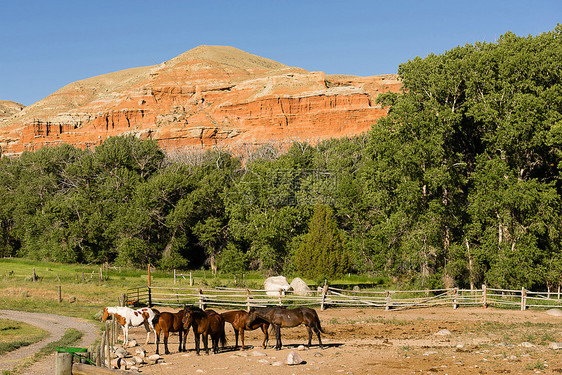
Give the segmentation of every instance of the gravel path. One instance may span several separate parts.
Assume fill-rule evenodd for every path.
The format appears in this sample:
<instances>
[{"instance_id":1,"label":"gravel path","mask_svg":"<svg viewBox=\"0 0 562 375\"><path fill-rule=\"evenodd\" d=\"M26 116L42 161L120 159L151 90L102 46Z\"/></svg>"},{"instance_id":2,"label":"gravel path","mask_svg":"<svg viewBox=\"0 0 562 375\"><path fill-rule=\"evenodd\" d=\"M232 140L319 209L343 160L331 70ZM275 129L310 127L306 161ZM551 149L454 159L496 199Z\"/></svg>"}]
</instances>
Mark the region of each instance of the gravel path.
<instances>
[{"instance_id":1,"label":"gravel path","mask_svg":"<svg viewBox=\"0 0 562 375\"><path fill-rule=\"evenodd\" d=\"M44 340L34 344L26 346L0 356L0 371L5 370L11 370L22 361L32 356L47 344L59 340L65 333L67 329L73 328L82 332L83 336L81 340L75 344L79 347L87 347L95 342L98 337L99 330L94 323L85 319L73 318L52 314L36 313L8 310L0 310L0 319L7 319L24 322L50 332L50 336ZM55 357L54 353L25 369L25 375L34 375L55 374Z\"/></svg>"}]
</instances>

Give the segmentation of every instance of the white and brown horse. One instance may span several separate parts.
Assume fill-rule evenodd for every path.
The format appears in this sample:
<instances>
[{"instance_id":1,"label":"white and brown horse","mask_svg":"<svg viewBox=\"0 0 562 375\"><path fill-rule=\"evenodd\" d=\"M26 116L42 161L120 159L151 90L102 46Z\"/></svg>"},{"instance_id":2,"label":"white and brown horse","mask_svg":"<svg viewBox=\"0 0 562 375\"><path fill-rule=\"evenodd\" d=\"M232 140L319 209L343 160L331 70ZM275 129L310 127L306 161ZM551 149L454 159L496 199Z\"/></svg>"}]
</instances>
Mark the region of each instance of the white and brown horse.
<instances>
[{"instance_id":1,"label":"white and brown horse","mask_svg":"<svg viewBox=\"0 0 562 375\"><path fill-rule=\"evenodd\" d=\"M148 343L151 330L155 332L153 320L159 314L158 310L147 308L142 308L135 310L128 307L105 307L103 311L102 321L106 321L111 316L122 326L124 336L123 343L127 345L128 339L128 331L130 327L134 327L142 325L145 327L147 334L145 345Z\"/></svg>"}]
</instances>

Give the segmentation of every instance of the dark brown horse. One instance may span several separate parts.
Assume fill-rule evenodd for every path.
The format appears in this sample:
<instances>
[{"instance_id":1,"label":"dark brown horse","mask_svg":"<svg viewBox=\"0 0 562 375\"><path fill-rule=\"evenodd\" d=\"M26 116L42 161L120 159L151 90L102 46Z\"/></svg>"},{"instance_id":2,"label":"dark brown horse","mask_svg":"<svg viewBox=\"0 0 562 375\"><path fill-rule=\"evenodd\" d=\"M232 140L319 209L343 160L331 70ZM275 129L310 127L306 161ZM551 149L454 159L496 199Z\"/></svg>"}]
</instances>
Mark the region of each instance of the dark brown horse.
<instances>
[{"instance_id":1,"label":"dark brown horse","mask_svg":"<svg viewBox=\"0 0 562 375\"><path fill-rule=\"evenodd\" d=\"M230 311L222 313L221 314L225 321L230 323L234 329L235 335L235 348L239 347L238 346L238 339L239 333L241 338L241 345L243 350L245 348L244 341L244 330L254 330L260 327L264 335L264 339L262 345L263 348L266 348L268 343L269 337L268 333L269 323L261 319L257 319L253 324L249 325L249 316L248 312L241 310L237 310L235 311Z\"/></svg>"},{"instance_id":2,"label":"dark brown horse","mask_svg":"<svg viewBox=\"0 0 562 375\"><path fill-rule=\"evenodd\" d=\"M198 356L200 353L200 337L202 334L204 347L206 354L209 354L208 341L208 337L211 336L213 353L216 354L219 350L219 340L222 347L226 346L226 339L224 327L225 322L224 318L213 310L208 310L202 311L199 309L184 309L183 326L186 331L192 326L195 339L195 348Z\"/></svg>"},{"instance_id":3,"label":"dark brown horse","mask_svg":"<svg viewBox=\"0 0 562 375\"><path fill-rule=\"evenodd\" d=\"M259 319L264 320L271 324L276 334L276 342L275 349L280 350L282 345L280 334L280 328L285 327L289 328L298 326L302 324L306 325L308 332L308 347L310 347L312 338L312 331L316 332L318 339L320 348L323 348L321 340L320 333L321 332L325 333L321 327L319 318L315 310L305 307L300 307L293 309L288 309L280 307L273 307L269 308L251 308L249 315L249 324L253 324Z\"/></svg>"},{"instance_id":4,"label":"dark brown horse","mask_svg":"<svg viewBox=\"0 0 562 375\"><path fill-rule=\"evenodd\" d=\"M168 347L168 338L170 332L179 332L179 352L186 351L187 332L184 328L182 322L186 309L182 309L176 313L162 312L156 316L154 322L155 322L154 326L156 334L156 354L159 354L160 335L163 331L164 337L163 343L164 341L165 354L170 354Z\"/></svg>"}]
</instances>

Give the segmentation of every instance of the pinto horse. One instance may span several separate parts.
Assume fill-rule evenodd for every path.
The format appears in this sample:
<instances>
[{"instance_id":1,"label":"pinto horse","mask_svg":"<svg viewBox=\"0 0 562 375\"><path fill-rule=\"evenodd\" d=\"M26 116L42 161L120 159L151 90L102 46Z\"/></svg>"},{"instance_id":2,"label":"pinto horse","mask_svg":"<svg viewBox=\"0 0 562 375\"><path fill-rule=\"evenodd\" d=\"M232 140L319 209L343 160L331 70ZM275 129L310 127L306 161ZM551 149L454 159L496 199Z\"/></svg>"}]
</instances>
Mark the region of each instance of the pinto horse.
<instances>
[{"instance_id":1,"label":"pinto horse","mask_svg":"<svg viewBox=\"0 0 562 375\"><path fill-rule=\"evenodd\" d=\"M184 308L176 313L164 312L159 314L155 322L156 344L156 354L159 354L160 333L164 334L164 341L165 354L170 354L168 347L168 338L170 332L179 332L179 352L186 352L187 330L183 326L182 320L185 313L190 308Z\"/></svg>"},{"instance_id":2,"label":"pinto horse","mask_svg":"<svg viewBox=\"0 0 562 375\"><path fill-rule=\"evenodd\" d=\"M128 341L128 331L130 327L134 327L142 325L145 327L147 334L145 345L149 342L150 330L155 331L153 321L159 313L158 310L149 308L141 308L136 310L126 307L105 307L103 311L102 321L106 321L111 316L120 324L123 330L124 339L123 340L124 345L126 345Z\"/></svg>"},{"instance_id":3,"label":"pinto horse","mask_svg":"<svg viewBox=\"0 0 562 375\"><path fill-rule=\"evenodd\" d=\"M244 330L254 330L260 327L264 335L264 339L262 345L264 349L266 348L268 343L269 337L268 333L269 323L261 319L257 319L253 324L249 325L249 316L248 312L241 310L235 310L222 313L221 314L225 321L230 323L234 329L235 335L235 350L238 346L238 339L239 333L241 338L241 343L242 349L245 349L244 340Z\"/></svg>"},{"instance_id":4,"label":"pinto horse","mask_svg":"<svg viewBox=\"0 0 562 375\"><path fill-rule=\"evenodd\" d=\"M306 325L308 332L308 347L310 347L312 338L312 331L316 332L318 339L320 348L323 348L321 340L320 332L325 333L321 327L319 318L315 310L307 307L300 307L293 309L288 309L280 307L272 307L270 308L251 308L249 314L249 324L253 324L260 319L265 321L272 325L276 335L276 342L275 349L280 350L282 345L281 341L280 330L281 327L285 327L289 328L298 326L302 324Z\"/></svg>"},{"instance_id":5,"label":"pinto horse","mask_svg":"<svg viewBox=\"0 0 562 375\"><path fill-rule=\"evenodd\" d=\"M199 309L191 309L187 308L184 309L185 313L182 321L184 329L189 330L189 326L193 328L195 339L195 348L198 356L200 353L200 337L202 334L204 347L206 354L209 354L208 341L208 337L211 336L212 348L215 355L219 350L219 340L222 347L226 346L226 339L224 327L225 321L221 314L216 313L215 311L210 309L203 311Z\"/></svg>"}]
</instances>

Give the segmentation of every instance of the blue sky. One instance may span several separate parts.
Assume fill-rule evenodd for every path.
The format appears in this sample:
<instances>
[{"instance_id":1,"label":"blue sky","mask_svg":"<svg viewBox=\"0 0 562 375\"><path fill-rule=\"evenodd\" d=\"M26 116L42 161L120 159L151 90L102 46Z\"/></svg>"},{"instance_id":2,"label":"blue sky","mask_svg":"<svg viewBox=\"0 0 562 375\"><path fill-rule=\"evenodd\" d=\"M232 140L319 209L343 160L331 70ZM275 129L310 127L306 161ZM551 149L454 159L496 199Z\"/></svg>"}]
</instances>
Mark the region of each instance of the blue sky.
<instances>
[{"instance_id":1,"label":"blue sky","mask_svg":"<svg viewBox=\"0 0 562 375\"><path fill-rule=\"evenodd\" d=\"M492 42L509 30L520 36L534 35L553 30L557 23L562 23L562 0L475 0L467 1L445 0L390 1L274 0L244 1L232 0L166 1L123 0L67 1L23 0L3 2L0 8L0 99L11 100L29 105L47 96L67 84L78 80L133 67L152 65L168 60L199 45L227 45L292 66L334 74L370 75L396 73L399 64L417 56L425 57L430 53L440 54L456 46L479 41Z\"/></svg>"}]
</instances>

